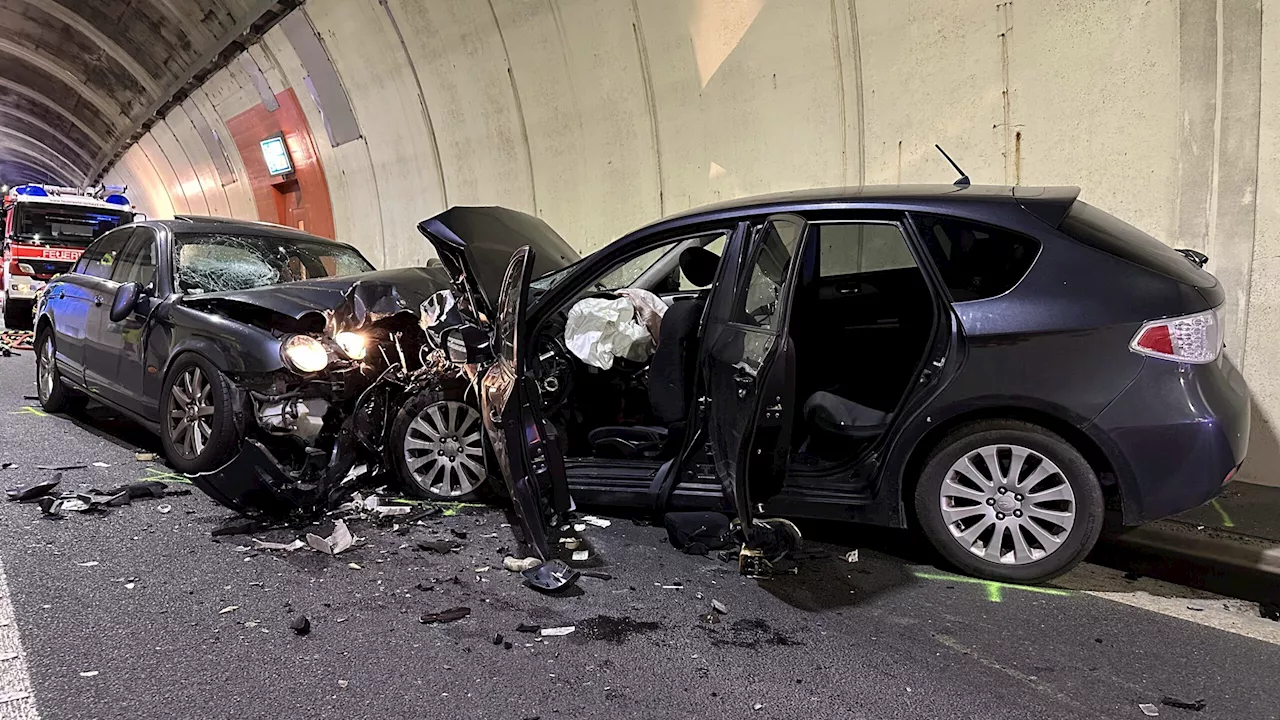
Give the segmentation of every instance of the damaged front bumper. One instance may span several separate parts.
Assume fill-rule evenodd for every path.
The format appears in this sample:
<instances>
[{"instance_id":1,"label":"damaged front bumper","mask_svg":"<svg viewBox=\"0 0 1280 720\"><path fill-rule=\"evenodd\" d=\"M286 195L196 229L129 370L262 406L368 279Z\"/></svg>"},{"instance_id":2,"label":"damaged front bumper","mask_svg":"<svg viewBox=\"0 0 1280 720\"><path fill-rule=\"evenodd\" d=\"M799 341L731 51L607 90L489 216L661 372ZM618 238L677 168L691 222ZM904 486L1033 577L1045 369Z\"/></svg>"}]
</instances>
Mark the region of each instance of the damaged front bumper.
<instances>
[{"instance_id":1,"label":"damaged front bumper","mask_svg":"<svg viewBox=\"0 0 1280 720\"><path fill-rule=\"evenodd\" d=\"M316 504L316 486L311 483L302 483L280 464L270 452L258 441L250 439L245 441L239 453L227 464L216 470L191 476L192 483L218 503L245 515L262 514L281 517L302 513Z\"/></svg>"}]
</instances>

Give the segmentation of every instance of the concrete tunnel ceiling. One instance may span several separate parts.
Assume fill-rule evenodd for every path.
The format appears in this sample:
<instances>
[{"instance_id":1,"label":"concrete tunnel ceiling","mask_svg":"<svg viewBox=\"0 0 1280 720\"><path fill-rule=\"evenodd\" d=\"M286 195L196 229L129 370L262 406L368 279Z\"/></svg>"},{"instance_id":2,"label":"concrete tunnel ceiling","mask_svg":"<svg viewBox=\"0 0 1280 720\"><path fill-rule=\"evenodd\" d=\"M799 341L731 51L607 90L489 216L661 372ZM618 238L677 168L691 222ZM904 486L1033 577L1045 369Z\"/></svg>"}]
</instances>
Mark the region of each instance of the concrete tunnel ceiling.
<instances>
[{"instance_id":1,"label":"concrete tunnel ceiling","mask_svg":"<svg viewBox=\"0 0 1280 720\"><path fill-rule=\"evenodd\" d=\"M0 0L0 181L8 184L39 182L78 185L94 179L174 104L258 38L303 0Z\"/></svg>"}]
</instances>

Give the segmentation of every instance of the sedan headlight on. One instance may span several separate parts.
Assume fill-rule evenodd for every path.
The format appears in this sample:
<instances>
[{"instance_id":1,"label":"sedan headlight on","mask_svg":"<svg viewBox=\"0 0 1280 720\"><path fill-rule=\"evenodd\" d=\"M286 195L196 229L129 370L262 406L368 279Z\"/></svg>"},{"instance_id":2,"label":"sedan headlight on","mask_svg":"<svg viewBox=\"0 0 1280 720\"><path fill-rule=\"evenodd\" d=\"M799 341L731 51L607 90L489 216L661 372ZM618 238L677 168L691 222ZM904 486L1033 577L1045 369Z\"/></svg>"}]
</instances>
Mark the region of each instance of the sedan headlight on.
<instances>
[{"instance_id":1,"label":"sedan headlight on","mask_svg":"<svg viewBox=\"0 0 1280 720\"><path fill-rule=\"evenodd\" d=\"M366 355L366 338L361 334L354 332L345 331L337 333L334 337L334 342L348 359L359 361L363 359Z\"/></svg>"},{"instance_id":2,"label":"sedan headlight on","mask_svg":"<svg viewBox=\"0 0 1280 720\"><path fill-rule=\"evenodd\" d=\"M328 353L320 342L312 337L304 335L292 335L285 339L281 347L282 356L287 365L301 373L311 373L318 372L326 368L328 364Z\"/></svg>"}]
</instances>

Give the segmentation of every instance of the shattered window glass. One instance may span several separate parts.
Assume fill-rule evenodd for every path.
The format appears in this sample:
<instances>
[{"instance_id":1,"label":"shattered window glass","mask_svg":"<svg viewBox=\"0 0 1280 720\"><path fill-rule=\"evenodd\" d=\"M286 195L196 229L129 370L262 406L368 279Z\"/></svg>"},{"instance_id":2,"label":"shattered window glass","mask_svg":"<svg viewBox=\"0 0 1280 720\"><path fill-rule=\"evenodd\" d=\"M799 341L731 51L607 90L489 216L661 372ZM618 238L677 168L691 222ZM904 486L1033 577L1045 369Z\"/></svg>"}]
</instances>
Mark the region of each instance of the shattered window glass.
<instances>
[{"instance_id":1,"label":"shattered window glass","mask_svg":"<svg viewBox=\"0 0 1280 720\"><path fill-rule=\"evenodd\" d=\"M744 292L737 322L748 326L775 330L775 316L778 310L778 302L800 239L800 227L788 221L774 221L764 228L755 251L755 258L750 277Z\"/></svg>"},{"instance_id":2,"label":"shattered window glass","mask_svg":"<svg viewBox=\"0 0 1280 720\"><path fill-rule=\"evenodd\" d=\"M223 234L201 235L177 235L175 246L175 276L178 289L187 294L247 289L302 280L350 275L374 270L372 266L354 249L340 244L290 238Z\"/></svg>"}]
</instances>

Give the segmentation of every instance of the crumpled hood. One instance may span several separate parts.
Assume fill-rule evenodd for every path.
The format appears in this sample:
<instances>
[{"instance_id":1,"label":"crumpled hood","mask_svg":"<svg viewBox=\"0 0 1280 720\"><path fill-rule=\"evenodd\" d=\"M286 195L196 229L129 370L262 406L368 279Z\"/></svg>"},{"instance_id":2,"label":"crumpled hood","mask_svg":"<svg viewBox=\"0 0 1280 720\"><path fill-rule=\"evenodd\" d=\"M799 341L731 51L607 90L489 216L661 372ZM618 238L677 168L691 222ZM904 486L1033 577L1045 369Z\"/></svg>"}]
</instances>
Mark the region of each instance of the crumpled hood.
<instances>
[{"instance_id":1,"label":"crumpled hood","mask_svg":"<svg viewBox=\"0 0 1280 720\"><path fill-rule=\"evenodd\" d=\"M266 286L245 290L213 292L187 296L182 299L183 304L196 309L211 308L227 302L256 306L297 319L309 314L335 310L342 306L348 293L355 285L366 283L386 284L394 287L409 309L416 310L431 294L451 287L447 274L441 267L422 267L375 271L348 276L299 281Z\"/></svg>"}]
</instances>

